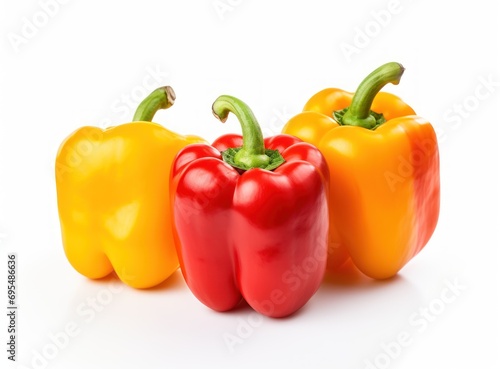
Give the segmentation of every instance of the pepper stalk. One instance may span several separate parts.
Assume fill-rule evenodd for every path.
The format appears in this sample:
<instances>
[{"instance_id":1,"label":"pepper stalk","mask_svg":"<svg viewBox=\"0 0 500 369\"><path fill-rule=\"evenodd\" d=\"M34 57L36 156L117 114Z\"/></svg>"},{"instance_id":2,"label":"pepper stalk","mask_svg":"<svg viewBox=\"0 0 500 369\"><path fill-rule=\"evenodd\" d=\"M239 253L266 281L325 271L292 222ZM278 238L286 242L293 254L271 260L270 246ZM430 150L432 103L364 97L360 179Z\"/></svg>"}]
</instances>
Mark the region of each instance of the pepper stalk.
<instances>
[{"instance_id":1,"label":"pepper stalk","mask_svg":"<svg viewBox=\"0 0 500 369\"><path fill-rule=\"evenodd\" d=\"M242 101L234 97L227 95L221 95L215 101L212 106L212 111L215 117L224 123L227 119L230 112L236 115L241 125L243 137L243 146L238 148L230 148L222 152L223 161L238 169L247 170L257 168L268 170L273 170L285 162L281 154L276 150L270 150L265 148L263 135L259 124L250 108Z\"/></svg>"},{"instance_id":2,"label":"pepper stalk","mask_svg":"<svg viewBox=\"0 0 500 369\"><path fill-rule=\"evenodd\" d=\"M355 93L350 106L342 110L334 112L334 117L337 122L342 125L346 125L357 126L369 129L374 129L384 123L385 119L382 114L377 113L370 110L371 106L376 95L386 84L391 83L395 85L399 84L401 78L405 69L401 64L395 62L391 62L383 65L371 72L361 83L358 87Z\"/></svg>"}]
</instances>

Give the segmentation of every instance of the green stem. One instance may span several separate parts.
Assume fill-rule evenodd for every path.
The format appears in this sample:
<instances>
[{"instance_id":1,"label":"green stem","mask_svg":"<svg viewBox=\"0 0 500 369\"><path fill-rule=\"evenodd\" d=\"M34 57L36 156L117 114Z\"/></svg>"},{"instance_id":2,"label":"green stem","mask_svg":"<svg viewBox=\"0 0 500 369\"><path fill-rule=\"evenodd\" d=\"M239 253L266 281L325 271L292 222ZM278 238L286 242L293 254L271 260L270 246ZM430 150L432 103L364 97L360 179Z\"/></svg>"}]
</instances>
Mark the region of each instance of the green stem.
<instances>
[{"instance_id":1,"label":"green stem","mask_svg":"<svg viewBox=\"0 0 500 369\"><path fill-rule=\"evenodd\" d=\"M361 83L357 89L353 98L351 104L343 116L341 124L346 125L360 126L369 129L374 128L381 123L376 121L380 118L373 114L370 110L373 101L378 92L388 83L398 84L405 69L401 64L394 62L390 62L381 66L369 74Z\"/></svg>"},{"instance_id":2,"label":"green stem","mask_svg":"<svg viewBox=\"0 0 500 369\"><path fill-rule=\"evenodd\" d=\"M151 122L156 112L161 109L167 109L173 105L176 97L173 89L169 86L165 86L156 89L141 102L136 111L133 118L133 122L140 121Z\"/></svg>"},{"instance_id":3,"label":"green stem","mask_svg":"<svg viewBox=\"0 0 500 369\"><path fill-rule=\"evenodd\" d=\"M234 166L241 169L246 170L254 168L260 168L269 170L274 169L284 161L280 154L272 150L266 150L261 129L251 109L242 101L234 97L226 95L222 95L216 99L212 106L213 115L222 122L225 122L230 112L236 115L241 125L243 138L243 146L240 148L231 148L222 153L225 161Z\"/></svg>"}]
</instances>

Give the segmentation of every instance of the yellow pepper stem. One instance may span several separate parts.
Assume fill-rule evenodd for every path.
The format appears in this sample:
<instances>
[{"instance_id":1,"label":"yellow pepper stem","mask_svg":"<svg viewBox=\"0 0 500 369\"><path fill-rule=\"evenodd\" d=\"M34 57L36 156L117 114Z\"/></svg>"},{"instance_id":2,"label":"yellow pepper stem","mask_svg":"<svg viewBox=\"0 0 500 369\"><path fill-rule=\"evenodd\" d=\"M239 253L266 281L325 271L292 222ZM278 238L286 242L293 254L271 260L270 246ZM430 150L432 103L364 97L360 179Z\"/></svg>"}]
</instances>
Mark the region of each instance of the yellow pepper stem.
<instances>
[{"instance_id":1,"label":"yellow pepper stem","mask_svg":"<svg viewBox=\"0 0 500 369\"><path fill-rule=\"evenodd\" d=\"M142 101L138 107L134 115L133 120L134 122L139 121L151 122L156 112L161 109L167 109L173 105L176 97L173 89L169 86L164 86L155 90Z\"/></svg>"},{"instance_id":2,"label":"yellow pepper stem","mask_svg":"<svg viewBox=\"0 0 500 369\"><path fill-rule=\"evenodd\" d=\"M341 114L335 114L336 119L343 125L359 126L369 129L374 129L385 121L382 115L371 111L370 109L373 101L378 92L388 83L398 85L405 68L400 64L395 62L391 62L383 65L371 72L360 84L355 93L350 106Z\"/></svg>"}]
</instances>

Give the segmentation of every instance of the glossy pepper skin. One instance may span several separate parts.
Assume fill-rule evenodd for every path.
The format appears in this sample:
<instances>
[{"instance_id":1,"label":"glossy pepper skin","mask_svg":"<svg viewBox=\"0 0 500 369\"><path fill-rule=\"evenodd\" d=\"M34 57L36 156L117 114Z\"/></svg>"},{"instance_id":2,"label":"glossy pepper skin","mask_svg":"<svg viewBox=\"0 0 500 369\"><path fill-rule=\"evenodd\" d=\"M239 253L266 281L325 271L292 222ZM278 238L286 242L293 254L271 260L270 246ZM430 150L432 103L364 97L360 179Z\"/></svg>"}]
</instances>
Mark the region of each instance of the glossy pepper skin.
<instances>
[{"instance_id":1,"label":"glossy pepper skin","mask_svg":"<svg viewBox=\"0 0 500 369\"><path fill-rule=\"evenodd\" d=\"M224 122L230 110L237 115L243 128L243 135L223 135L210 146L201 144L188 146L179 153L173 165L174 191L174 220L178 235L177 244L183 275L190 289L203 304L217 311L226 311L234 308L244 298L253 309L267 316L280 317L292 314L304 305L318 289L325 272L327 254L328 216L326 189L328 178L328 168L320 152L313 146L288 135L280 135L262 140L262 133L250 109L238 99L228 96L220 96L213 105L214 114ZM240 148L243 155L236 154L230 160L237 168L222 160L233 148ZM277 154L281 154L279 158L267 160Z\"/></svg>"},{"instance_id":2,"label":"glossy pepper skin","mask_svg":"<svg viewBox=\"0 0 500 369\"><path fill-rule=\"evenodd\" d=\"M184 147L191 143L204 142L201 138L193 136L180 136L155 123L149 122L158 108L167 108L172 105L175 95L170 87L156 89L139 107L134 118L134 122L103 129L96 127L81 127L64 140L59 149L56 160L56 182L58 206L64 250L71 265L80 273L89 278L95 279L104 277L114 271L123 282L133 287L144 288L155 286L170 276L179 266L173 239L169 192L170 170L175 155Z\"/></svg>"},{"instance_id":3,"label":"glossy pepper skin","mask_svg":"<svg viewBox=\"0 0 500 369\"><path fill-rule=\"evenodd\" d=\"M404 69L399 63L388 63L377 69L364 80L355 94L334 88L325 89L312 97L306 104L303 112L292 118L283 129L283 133L291 134L317 146L329 164L331 184L329 194L330 223L329 270L339 271L341 266L350 259L367 276L378 279L385 279L393 276L426 245L436 227L439 211L440 190L438 145L434 129L428 121L415 115L414 110L395 95L378 91L388 82L398 84Z\"/></svg>"}]
</instances>

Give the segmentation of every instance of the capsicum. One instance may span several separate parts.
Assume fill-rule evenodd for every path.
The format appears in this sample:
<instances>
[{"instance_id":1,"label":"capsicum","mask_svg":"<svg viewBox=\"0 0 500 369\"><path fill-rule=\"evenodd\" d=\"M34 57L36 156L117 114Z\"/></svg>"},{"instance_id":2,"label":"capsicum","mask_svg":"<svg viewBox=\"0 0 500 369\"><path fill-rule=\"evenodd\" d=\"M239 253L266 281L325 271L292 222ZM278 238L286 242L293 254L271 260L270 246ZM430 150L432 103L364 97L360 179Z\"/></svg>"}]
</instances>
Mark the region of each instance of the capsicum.
<instances>
[{"instance_id":1,"label":"capsicum","mask_svg":"<svg viewBox=\"0 0 500 369\"><path fill-rule=\"evenodd\" d=\"M230 111L236 115L242 127L243 136L232 134L220 137L211 145L193 144L180 151L172 167L173 182L172 186L174 223L177 234L176 242L182 272L189 288L202 303L218 312L232 309L244 298L253 309L267 316L282 317L291 314L303 306L318 289L325 271L327 256L328 228L327 188L328 168L321 153L313 146L289 135L280 135L264 139L259 126L250 108L239 99L224 94L213 103L213 114L224 123Z\"/></svg>"},{"instance_id":2,"label":"capsicum","mask_svg":"<svg viewBox=\"0 0 500 369\"><path fill-rule=\"evenodd\" d=\"M64 251L71 265L84 276L94 279L105 277L114 271L123 282L133 287L142 288L152 287L167 279L179 266L173 238L169 190L171 165L176 154L188 144L205 141L195 136L181 136L155 123L150 122L157 110L169 108L175 100L175 94L171 87L162 87L151 93L139 106L134 116L133 122L104 129L88 126L80 128L67 137L60 146L56 159L56 182L58 206Z\"/></svg>"},{"instance_id":3,"label":"capsicum","mask_svg":"<svg viewBox=\"0 0 500 369\"><path fill-rule=\"evenodd\" d=\"M436 227L439 211L440 190L438 145L434 129L428 121L415 115L414 110L399 98L389 93L379 91L388 83L398 84L404 71L402 65L392 62L379 67L364 79L354 94L335 88L330 88L320 91L307 102L302 112L290 119L281 132L296 136L318 147L327 161L330 171L329 207L330 211L330 236L328 270L338 271L349 259L365 274L373 278L382 279L393 276L426 245Z\"/></svg>"}]
</instances>

